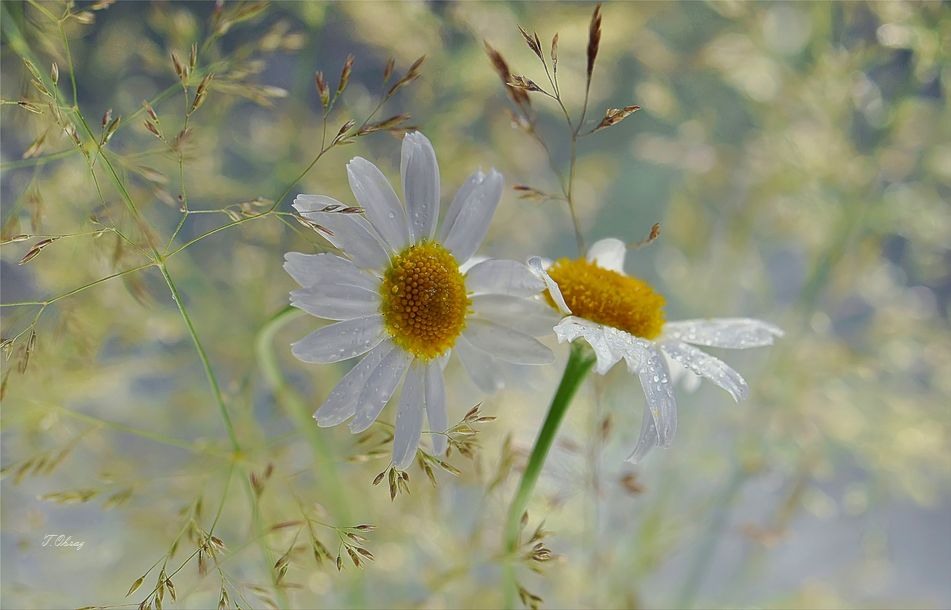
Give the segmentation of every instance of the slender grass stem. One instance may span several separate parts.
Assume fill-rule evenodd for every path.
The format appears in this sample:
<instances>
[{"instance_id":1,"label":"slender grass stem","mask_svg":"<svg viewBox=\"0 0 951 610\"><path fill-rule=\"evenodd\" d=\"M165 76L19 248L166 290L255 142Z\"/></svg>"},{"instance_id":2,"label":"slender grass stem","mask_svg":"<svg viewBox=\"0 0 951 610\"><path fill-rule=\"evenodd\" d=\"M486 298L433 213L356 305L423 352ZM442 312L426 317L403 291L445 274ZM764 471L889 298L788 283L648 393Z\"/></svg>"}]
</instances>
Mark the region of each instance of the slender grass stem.
<instances>
[{"instance_id":1,"label":"slender grass stem","mask_svg":"<svg viewBox=\"0 0 951 610\"><path fill-rule=\"evenodd\" d=\"M515 495L508 512L504 534L504 544L507 555L511 558L518 550L522 518L562 421L579 387L595 362L595 356L579 342L571 345L569 359L541 430L537 438ZM514 571L510 569L510 581L506 594L507 600L506 607L513 607L514 581Z\"/></svg>"},{"instance_id":2,"label":"slender grass stem","mask_svg":"<svg viewBox=\"0 0 951 610\"><path fill-rule=\"evenodd\" d=\"M225 404L218 380L212 369L209 359L179 292L164 263L160 263L159 269L170 291L174 301L183 319L189 334L193 341L219 411L226 428L232 446L236 453L240 453L241 449L234 426Z\"/></svg>"}]
</instances>

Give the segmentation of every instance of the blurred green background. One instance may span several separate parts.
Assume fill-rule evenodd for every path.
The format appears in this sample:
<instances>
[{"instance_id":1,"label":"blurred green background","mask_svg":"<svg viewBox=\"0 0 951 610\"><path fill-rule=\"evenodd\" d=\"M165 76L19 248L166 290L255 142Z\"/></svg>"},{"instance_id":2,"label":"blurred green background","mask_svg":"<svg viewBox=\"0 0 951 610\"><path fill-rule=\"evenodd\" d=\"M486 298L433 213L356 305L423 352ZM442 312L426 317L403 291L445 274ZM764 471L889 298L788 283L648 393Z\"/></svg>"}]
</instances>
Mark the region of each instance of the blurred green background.
<instances>
[{"instance_id":1,"label":"blurred green background","mask_svg":"<svg viewBox=\"0 0 951 610\"><path fill-rule=\"evenodd\" d=\"M408 496L370 485L388 459L371 456L382 431L360 444L344 427L318 430L309 418L347 366L307 366L292 359L287 345L320 324L307 317L275 319L294 283L281 269L283 252L324 250L326 242L287 215L295 192L325 193L352 204L343 164L354 155L366 156L398 182L399 139L381 132L329 150L284 199L277 200L321 149L322 112L312 76L321 69L334 88L347 54L355 55L352 80L328 120L331 135L348 119L363 120L378 103L385 64L393 56L398 78L423 54L422 78L400 90L376 118L407 112L437 148L445 202L474 168L495 166L514 184L556 191L558 183L539 145L513 126L504 89L483 50L483 38L504 54L513 72L546 82L516 26L538 32L544 46L559 32L559 78L570 111L581 108L590 4L349 2L256 5L171 2L96 4L2 3L2 333L4 340L2 422L2 607L137 606L152 590L170 546L185 531L167 564L177 594L164 607L215 608L224 587L232 607L498 607L503 603L500 525L567 353L557 346L558 362L481 404L497 420L480 426L476 458L450 457L461 476L439 473L437 488L414 466ZM657 221L664 229L656 244L629 254L627 270L648 280L667 297L667 318L750 316L778 323L788 335L771 349L724 355L752 385L752 397L738 406L712 385L678 393L681 425L674 446L636 467L623 463L639 428L643 399L636 381L621 369L589 382L572 408L529 511L531 528L543 520L555 558L538 575L520 565L519 581L551 607L948 607L951 603L951 330L951 118L948 105L950 18L947 3L608 3L591 96L591 127L607 107L642 106L625 122L580 141L575 192L584 235L639 241ZM502 257L575 255L569 220L563 203L528 201L507 190L481 253ZM359 568L315 562L304 515L334 527L375 523L364 544L377 559ZM242 449L236 458L186 324L147 245L150 240L170 255L164 264L207 355ZM535 96L540 128L561 171L568 162L568 141L555 104ZM447 370L450 421L458 421L481 397L454 361ZM215 74L183 146L173 146L202 74ZM187 64L192 43L199 48L186 102L169 53ZM200 575L194 552L204 539L189 522L223 541ZM345 534L317 524L317 536L334 557ZM168 145L146 130L143 100L150 100ZM170 246L183 187L190 213ZM83 547L42 545L47 534L69 535ZM79 111L91 128L87 133L73 111L72 62ZM123 595L157 561L138 592ZM89 286L100 278L145 265L142 269ZM73 124L85 154L63 130Z\"/></svg>"}]
</instances>

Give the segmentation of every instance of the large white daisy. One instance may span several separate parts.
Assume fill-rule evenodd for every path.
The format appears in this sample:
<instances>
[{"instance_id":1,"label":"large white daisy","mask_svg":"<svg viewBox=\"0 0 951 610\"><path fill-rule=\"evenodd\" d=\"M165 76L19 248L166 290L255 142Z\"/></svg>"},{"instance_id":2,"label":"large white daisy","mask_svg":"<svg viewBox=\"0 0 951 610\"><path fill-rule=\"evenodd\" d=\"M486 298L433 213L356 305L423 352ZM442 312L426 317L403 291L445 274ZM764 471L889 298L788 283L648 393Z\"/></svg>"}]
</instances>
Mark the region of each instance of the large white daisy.
<instances>
[{"instance_id":1,"label":"large white daisy","mask_svg":"<svg viewBox=\"0 0 951 610\"><path fill-rule=\"evenodd\" d=\"M343 377L314 415L319 426L334 426L349 419L351 432L363 432L375 421L402 382L394 433L393 464L400 469L410 465L417 451L426 411L435 454L446 450L447 412L442 368L454 350L476 385L488 392L500 389L502 377L500 370L509 364L543 365L552 361L551 351L533 337L549 333L552 326L544 321L550 310L534 297L546 287L522 262L489 259L465 266L482 242L503 190L503 178L496 170L474 172L456 194L437 231L441 179L433 146L421 133L410 133L404 137L400 163L405 208L380 169L358 156L347 165L350 186L363 214L336 213L344 204L325 195L299 195L293 202L300 215L332 232L328 239L341 255L287 253L284 268L303 288L291 292L291 304L315 316L338 321L316 330L291 346L294 356L307 363L332 363L360 356L364 357Z\"/></svg>"},{"instance_id":2,"label":"large white daisy","mask_svg":"<svg viewBox=\"0 0 951 610\"><path fill-rule=\"evenodd\" d=\"M565 315L553 328L559 342L570 342L580 338L590 345L596 356L596 371L603 375L623 358L630 373L638 375L646 400L647 411L643 419L639 439L629 461L638 462L656 445L669 447L677 429L677 411L668 359L692 373L710 380L725 390L737 401L747 397L748 387L744 379L724 362L698 349L695 345L723 348L742 349L769 345L784 333L775 326L759 320L744 318L703 319L666 322L663 313L664 299L643 280L623 274L626 246L619 239L609 238L593 243L586 258L557 260L546 269L542 259L535 257L529 260L529 267L547 283L549 304Z\"/></svg>"}]
</instances>

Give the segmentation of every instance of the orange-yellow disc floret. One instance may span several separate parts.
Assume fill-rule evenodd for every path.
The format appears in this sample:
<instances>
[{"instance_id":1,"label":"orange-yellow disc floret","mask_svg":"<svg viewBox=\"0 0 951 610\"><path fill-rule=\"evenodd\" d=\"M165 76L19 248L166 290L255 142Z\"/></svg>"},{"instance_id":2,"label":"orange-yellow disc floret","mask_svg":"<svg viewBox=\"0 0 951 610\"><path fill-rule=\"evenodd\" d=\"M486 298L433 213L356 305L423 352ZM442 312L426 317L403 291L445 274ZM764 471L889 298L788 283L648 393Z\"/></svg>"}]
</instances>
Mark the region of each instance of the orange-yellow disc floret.
<instances>
[{"instance_id":1,"label":"orange-yellow disc floret","mask_svg":"<svg viewBox=\"0 0 951 610\"><path fill-rule=\"evenodd\" d=\"M655 292L651 286L642 280L600 267L596 263L583 259L573 259L561 258L548 269L549 275L558 285L567 304L573 315L622 330L641 338L654 339L659 335L664 323L663 306L665 302L663 296ZM551 307L556 306L547 292L546 297Z\"/></svg>"},{"instance_id":2,"label":"orange-yellow disc floret","mask_svg":"<svg viewBox=\"0 0 951 610\"><path fill-rule=\"evenodd\" d=\"M381 284L381 310L386 328L396 345L423 359L431 359L451 348L464 329L469 303L464 280L456 260L448 250L437 242L425 241L410 246L392 258Z\"/></svg>"}]
</instances>

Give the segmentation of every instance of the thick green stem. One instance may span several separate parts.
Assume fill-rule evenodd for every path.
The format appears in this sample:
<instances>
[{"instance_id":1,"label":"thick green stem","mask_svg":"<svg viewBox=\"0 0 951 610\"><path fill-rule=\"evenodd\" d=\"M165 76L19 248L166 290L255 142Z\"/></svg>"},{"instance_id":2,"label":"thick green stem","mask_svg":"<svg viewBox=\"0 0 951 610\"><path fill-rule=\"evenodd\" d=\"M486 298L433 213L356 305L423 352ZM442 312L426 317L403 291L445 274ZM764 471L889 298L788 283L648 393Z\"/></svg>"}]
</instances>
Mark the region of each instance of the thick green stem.
<instances>
[{"instance_id":1,"label":"thick green stem","mask_svg":"<svg viewBox=\"0 0 951 610\"><path fill-rule=\"evenodd\" d=\"M551 404L543 426L537 438L508 513L505 531L505 548L508 555L514 554L518 547L522 516L525 511L559 427L579 387L595 361L594 355L581 343L572 344L569 358L560 383Z\"/></svg>"},{"instance_id":2,"label":"thick green stem","mask_svg":"<svg viewBox=\"0 0 951 610\"><path fill-rule=\"evenodd\" d=\"M322 435L312 417L312 407L287 384L277 359L273 344L275 335L284 325L300 316L304 313L289 306L276 314L261 328L256 339L256 355L261 371L277 402L287 410L288 414L307 439L313 452L315 465L320 483L324 486L333 516L339 523L348 523L351 518L345 487L340 480L335 456Z\"/></svg>"}]
</instances>

